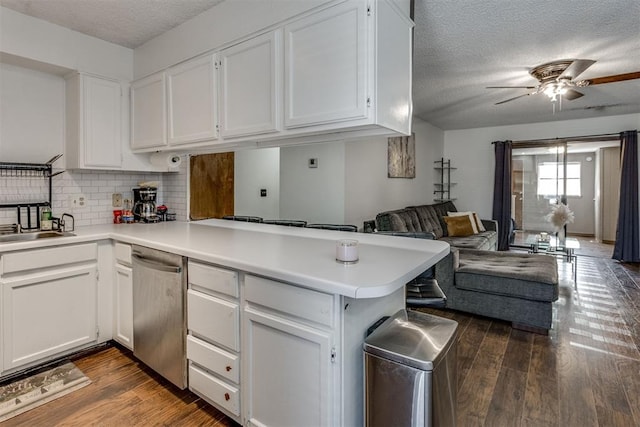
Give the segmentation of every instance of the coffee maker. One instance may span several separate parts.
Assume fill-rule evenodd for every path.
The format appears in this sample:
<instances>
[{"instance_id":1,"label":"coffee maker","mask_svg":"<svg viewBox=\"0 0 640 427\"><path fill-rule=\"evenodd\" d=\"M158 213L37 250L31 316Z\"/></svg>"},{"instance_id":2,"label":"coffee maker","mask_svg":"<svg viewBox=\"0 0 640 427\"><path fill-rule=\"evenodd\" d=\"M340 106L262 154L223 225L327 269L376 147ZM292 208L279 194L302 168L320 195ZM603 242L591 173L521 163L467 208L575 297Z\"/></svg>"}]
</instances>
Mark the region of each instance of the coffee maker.
<instances>
[{"instance_id":1,"label":"coffee maker","mask_svg":"<svg viewBox=\"0 0 640 427\"><path fill-rule=\"evenodd\" d=\"M157 189L152 187L140 187L132 189L134 197L134 205L133 212L135 221L150 223L160 221L156 212L156 203Z\"/></svg>"}]
</instances>

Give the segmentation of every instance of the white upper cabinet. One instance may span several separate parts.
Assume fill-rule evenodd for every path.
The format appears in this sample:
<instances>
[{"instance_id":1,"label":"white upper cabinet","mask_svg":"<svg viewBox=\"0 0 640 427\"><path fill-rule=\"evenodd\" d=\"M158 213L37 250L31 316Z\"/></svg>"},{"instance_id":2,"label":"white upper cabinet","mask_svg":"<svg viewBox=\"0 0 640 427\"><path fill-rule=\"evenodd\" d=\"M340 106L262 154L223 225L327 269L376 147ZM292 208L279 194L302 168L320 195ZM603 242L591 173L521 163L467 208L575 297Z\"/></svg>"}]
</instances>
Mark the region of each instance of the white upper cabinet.
<instances>
[{"instance_id":1,"label":"white upper cabinet","mask_svg":"<svg viewBox=\"0 0 640 427\"><path fill-rule=\"evenodd\" d=\"M183 63L167 70L166 75L167 90L168 138L169 145L184 144L217 139L218 132L217 125L216 80L215 55L207 55Z\"/></svg>"},{"instance_id":2,"label":"white upper cabinet","mask_svg":"<svg viewBox=\"0 0 640 427\"><path fill-rule=\"evenodd\" d=\"M367 25L367 7L363 1L344 3L306 17L285 26L285 127L291 128L367 117L367 93L366 89L367 69L366 57Z\"/></svg>"},{"instance_id":3,"label":"white upper cabinet","mask_svg":"<svg viewBox=\"0 0 640 427\"><path fill-rule=\"evenodd\" d=\"M166 112L166 99L165 72L160 72L137 81L132 84L131 89L131 103L132 107L131 120L131 149L158 148L163 147L167 145L167 138L166 125L167 121Z\"/></svg>"},{"instance_id":4,"label":"white upper cabinet","mask_svg":"<svg viewBox=\"0 0 640 427\"><path fill-rule=\"evenodd\" d=\"M94 76L76 73L68 77L66 81L66 167L73 169L79 168L118 169L122 164L122 113L123 109L122 88L119 82Z\"/></svg>"},{"instance_id":5,"label":"white upper cabinet","mask_svg":"<svg viewBox=\"0 0 640 427\"><path fill-rule=\"evenodd\" d=\"M225 138L262 134L280 131L281 115L280 111L282 94L282 30L277 30L251 39L224 50L220 54L221 136Z\"/></svg>"},{"instance_id":6,"label":"white upper cabinet","mask_svg":"<svg viewBox=\"0 0 640 427\"><path fill-rule=\"evenodd\" d=\"M212 63L212 57L196 59L165 71L169 80L169 148L201 147L219 151L241 146L282 146L286 144L325 141L328 134L342 139L378 135L409 135L411 131L412 103L412 22L398 2L383 0L336 0L299 16L264 28L263 32L252 38L248 35L223 49L212 51L210 55L219 55L217 83L214 69L209 73L205 71ZM159 131L164 119L159 110L143 115L145 102L135 101L141 96L133 93L133 129L142 129L133 134L132 148L141 152L166 148ZM161 89L157 89L153 108L162 109ZM219 136L212 128L219 116ZM134 83L134 88L140 87L141 81ZM218 100L219 111L214 110Z\"/></svg>"}]
</instances>

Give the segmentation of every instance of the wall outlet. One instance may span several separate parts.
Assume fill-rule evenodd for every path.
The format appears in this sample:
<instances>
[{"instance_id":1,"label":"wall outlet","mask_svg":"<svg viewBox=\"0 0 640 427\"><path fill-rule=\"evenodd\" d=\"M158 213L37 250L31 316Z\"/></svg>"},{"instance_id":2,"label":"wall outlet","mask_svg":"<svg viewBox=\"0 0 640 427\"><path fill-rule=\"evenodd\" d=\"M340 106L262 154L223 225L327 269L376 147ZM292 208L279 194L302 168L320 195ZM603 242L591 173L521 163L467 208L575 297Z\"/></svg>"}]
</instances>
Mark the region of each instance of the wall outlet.
<instances>
[{"instance_id":1,"label":"wall outlet","mask_svg":"<svg viewBox=\"0 0 640 427\"><path fill-rule=\"evenodd\" d=\"M78 194L76 195L70 195L68 200L68 204L70 208L74 209L85 208L87 205L87 200L84 194Z\"/></svg>"},{"instance_id":2,"label":"wall outlet","mask_svg":"<svg viewBox=\"0 0 640 427\"><path fill-rule=\"evenodd\" d=\"M112 196L112 207L121 207L123 203L122 194L120 193L113 193Z\"/></svg>"}]
</instances>

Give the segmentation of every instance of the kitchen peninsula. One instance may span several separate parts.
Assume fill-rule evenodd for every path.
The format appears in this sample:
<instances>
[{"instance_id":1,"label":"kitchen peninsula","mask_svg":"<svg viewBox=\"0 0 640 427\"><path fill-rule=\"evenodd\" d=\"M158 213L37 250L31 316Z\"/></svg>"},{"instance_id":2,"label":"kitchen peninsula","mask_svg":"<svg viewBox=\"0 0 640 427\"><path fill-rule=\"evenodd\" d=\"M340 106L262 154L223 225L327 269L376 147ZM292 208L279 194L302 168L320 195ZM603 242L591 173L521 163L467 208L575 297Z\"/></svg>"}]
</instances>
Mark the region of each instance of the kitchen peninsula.
<instances>
[{"instance_id":1,"label":"kitchen peninsula","mask_svg":"<svg viewBox=\"0 0 640 427\"><path fill-rule=\"evenodd\" d=\"M363 425L363 387L362 343L366 329L382 316L391 314L404 306L404 284L445 256L450 249L446 243L428 240L294 228L216 220L206 220L195 223L176 223L92 226L77 229L74 236L35 242L12 243L0 245L0 274L2 315L0 333L2 341L2 375L17 371L21 365L35 365L61 353L117 338L119 327L116 319L121 313L122 295L118 295L118 253L134 244L188 257L187 351L190 389L243 425ZM80 267L86 278L99 277L93 291L83 293L79 305L95 300L96 312L88 311L99 331L53 353L19 361L8 350L28 338L16 336L42 326L34 325L26 329L11 317L20 315L11 305L20 301L20 294L10 292L31 281L44 269L55 267L62 270ZM335 261L336 240L354 238L358 240L359 263L344 265ZM206 304L220 308L215 325L205 324L201 329L199 317ZM44 262L53 250L66 251L71 260L56 259L54 264ZM78 289L88 288L86 279L72 285ZM46 292L46 284L32 288Z\"/></svg>"}]
</instances>

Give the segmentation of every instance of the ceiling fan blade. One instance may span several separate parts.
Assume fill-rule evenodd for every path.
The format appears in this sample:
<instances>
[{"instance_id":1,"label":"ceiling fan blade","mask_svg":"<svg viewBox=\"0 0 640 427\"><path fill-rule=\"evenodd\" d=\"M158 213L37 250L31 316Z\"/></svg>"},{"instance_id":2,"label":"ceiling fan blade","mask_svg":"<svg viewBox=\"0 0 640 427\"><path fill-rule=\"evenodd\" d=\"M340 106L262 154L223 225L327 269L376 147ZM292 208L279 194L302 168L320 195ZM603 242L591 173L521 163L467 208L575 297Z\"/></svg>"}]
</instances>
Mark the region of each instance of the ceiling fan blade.
<instances>
[{"instance_id":1,"label":"ceiling fan blade","mask_svg":"<svg viewBox=\"0 0 640 427\"><path fill-rule=\"evenodd\" d=\"M581 74L592 65L597 61L591 60L581 60L579 59L572 62L560 75L557 79L567 79L574 80L577 76Z\"/></svg>"},{"instance_id":2,"label":"ceiling fan blade","mask_svg":"<svg viewBox=\"0 0 640 427\"><path fill-rule=\"evenodd\" d=\"M572 89L568 89L566 93L564 94L564 98L568 100L573 100L581 97L585 95L582 93Z\"/></svg>"},{"instance_id":3,"label":"ceiling fan blade","mask_svg":"<svg viewBox=\"0 0 640 427\"><path fill-rule=\"evenodd\" d=\"M627 73L615 75L605 76L597 78L589 79L580 81L576 83L577 86L582 87L601 84L630 80L636 79L640 79L640 70L635 72Z\"/></svg>"},{"instance_id":4,"label":"ceiling fan blade","mask_svg":"<svg viewBox=\"0 0 640 427\"><path fill-rule=\"evenodd\" d=\"M494 104L494 105L498 105L506 103L517 99L522 97L529 96L538 92L534 92L532 93L528 93L511 98Z\"/></svg>"},{"instance_id":5,"label":"ceiling fan blade","mask_svg":"<svg viewBox=\"0 0 640 427\"><path fill-rule=\"evenodd\" d=\"M513 88L532 89L536 89L536 86L489 86L491 87L486 87L486 89L508 89Z\"/></svg>"}]
</instances>

